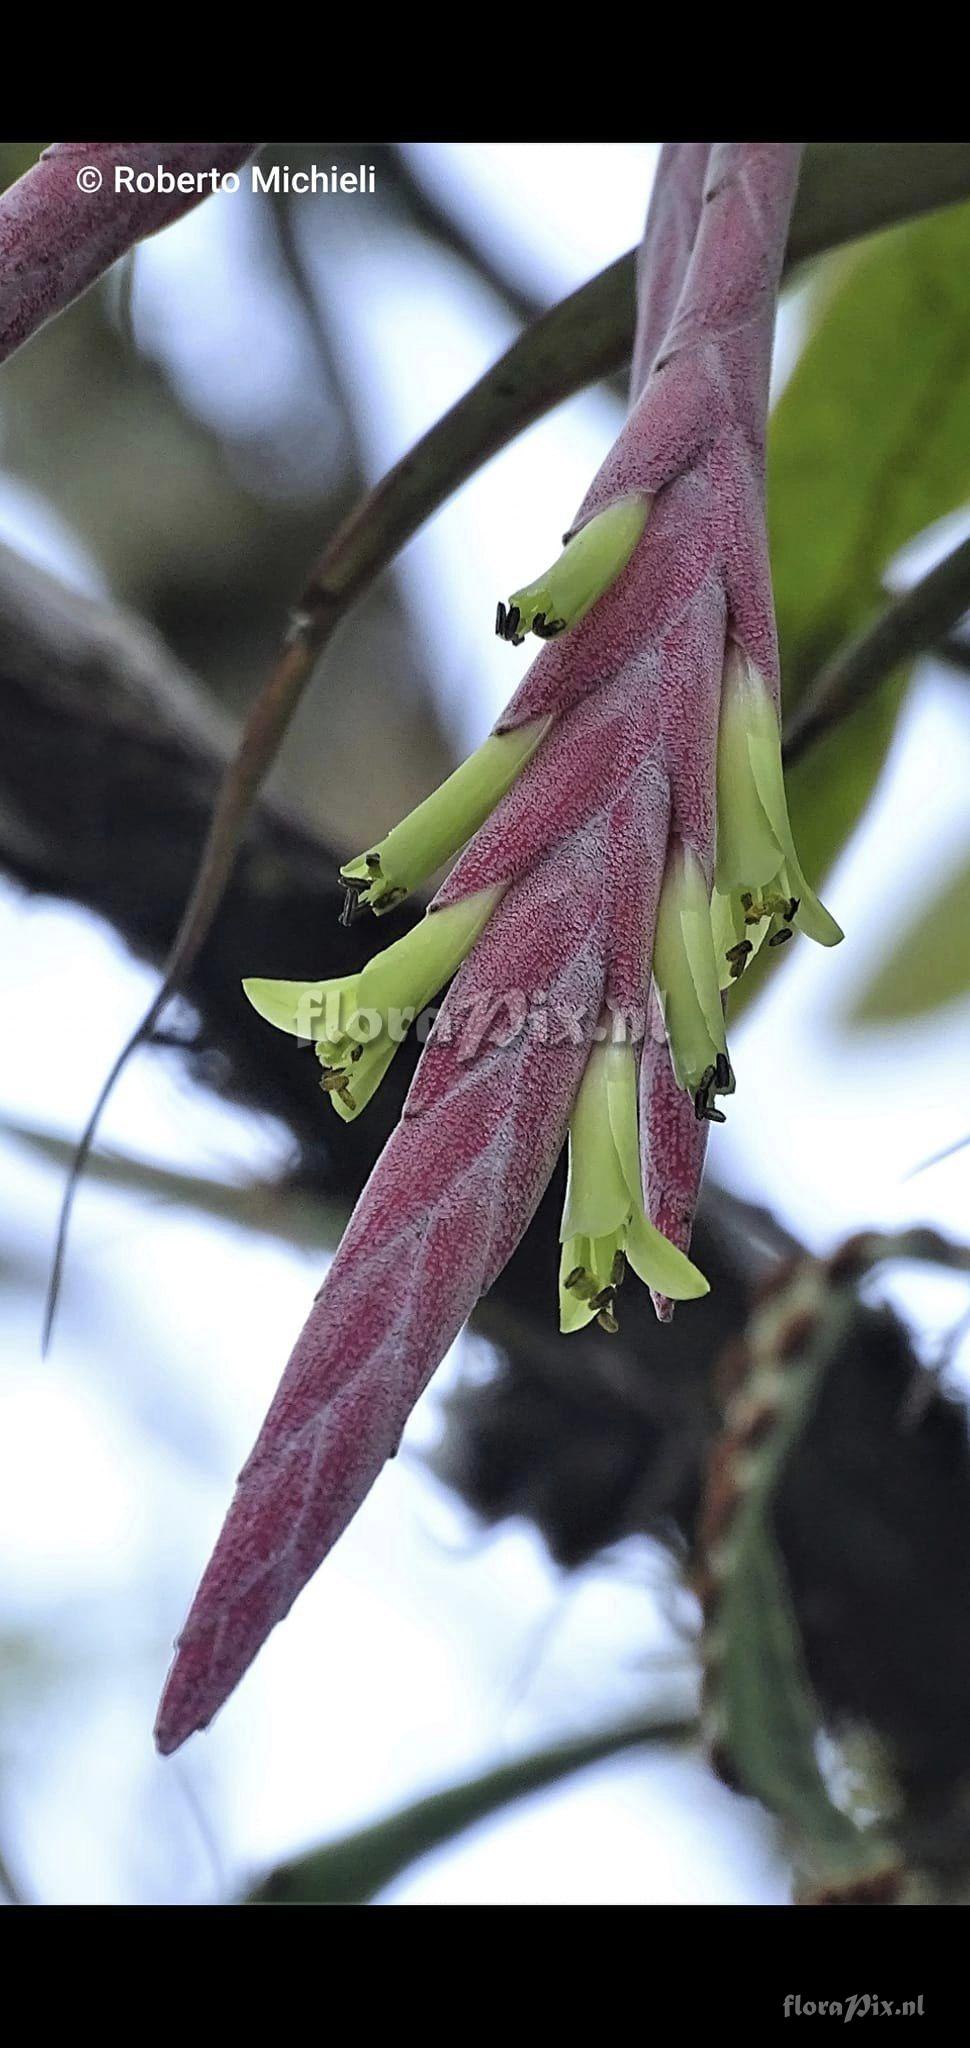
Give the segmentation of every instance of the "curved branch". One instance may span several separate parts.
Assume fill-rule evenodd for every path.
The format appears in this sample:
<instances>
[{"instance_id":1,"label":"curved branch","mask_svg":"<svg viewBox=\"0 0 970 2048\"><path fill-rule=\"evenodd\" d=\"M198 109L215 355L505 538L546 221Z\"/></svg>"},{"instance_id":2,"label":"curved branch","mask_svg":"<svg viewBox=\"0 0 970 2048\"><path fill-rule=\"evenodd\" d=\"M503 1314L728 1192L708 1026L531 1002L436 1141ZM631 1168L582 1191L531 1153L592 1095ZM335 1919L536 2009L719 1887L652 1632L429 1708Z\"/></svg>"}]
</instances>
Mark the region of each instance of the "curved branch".
<instances>
[{"instance_id":1,"label":"curved branch","mask_svg":"<svg viewBox=\"0 0 970 2048\"><path fill-rule=\"evenodd\" d=\"M635 1720L554 1744L500 1765L468 1781L419 1799L375 1824L278 1866L249 1893L248 1904L365 1904L417 1860L449 1842L475 1824L519 1800L629 1750L658 1742L684 1746L696 1735L697 1721L690 1713L660 1706Z\"/></svg>"},{"instance_id":2,"label":"curved branch","mask_svg":"<svg viewBox=\"0 0 970 2048\"><path fill-rule=\"evenodd\" d=\"M237 171L257 147L256 143L66 142L51 143L32 168L0 197L0 362L10 355L51 318L68 306L139 240L178 219L208 196L220 176ZM173 176L173 191L116 189L116 172L122 168L153 175L160 167ZM181 178L201 181L186 192L178 183Z\"/></svg>"},{"instance_id":3,"label":"curved branch","mask_svg":"<svg viewBox=\"0 0 970 2048\"><path fill-rule=\"evenodd\" d=\"M862 706L896 669L943 638L970 609L970 543L968 539L904 594L893 600L875 620L840 648L822 670L786 721L784 751L786 764L794 764L834 726Z\"/></svg>"}]
</instances>

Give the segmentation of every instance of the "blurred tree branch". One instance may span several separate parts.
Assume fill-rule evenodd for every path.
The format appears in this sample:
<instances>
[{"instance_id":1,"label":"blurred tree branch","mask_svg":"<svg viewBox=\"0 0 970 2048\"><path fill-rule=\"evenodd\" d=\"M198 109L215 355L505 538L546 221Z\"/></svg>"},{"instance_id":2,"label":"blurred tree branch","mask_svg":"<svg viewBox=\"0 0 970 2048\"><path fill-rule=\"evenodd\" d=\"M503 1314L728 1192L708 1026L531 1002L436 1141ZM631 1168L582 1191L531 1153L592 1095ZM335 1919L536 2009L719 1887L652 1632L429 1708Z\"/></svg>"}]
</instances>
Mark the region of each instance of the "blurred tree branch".
<instances>
[{"instance_id":1,"label":"blurred tree branch","mask_svg":"<svg viewBox=\"0 0 970 2048\"><path fill-rule=\"evenodd\" d=\"M245 1903L269 1905L305 1904L330 1905L366 1904L416 1861L507 1806L627 1751L658 1743L682 1746L696 1733L696 1721L691 1715L658 1708L633 1720L549 1745L440 1792L434 1793L365 1828L276 1867L251 1891Z\"/></svg>"},{"instance_id":2,"label":"blurred tree branch","mask_svg":"<svg viewBox=\"0 0 970 2048\"><path fill-rule=\"evenodd\" d=\"M968 539L904 593L892 600L877 618L849 640L822 669L809 689L802 695L786 723L784 754L789 765L802 758L822 736L860 707L903 664L942 641L970 610L970 543Z\"/></svg>"},{"instance_id":3,"label":"blurred tree branch","mask_svg":"<svg viewBox=\"0 0 970 2048\"><path fill-rule=\"evenodd\" d=\"M391 143L381 149L381 192L391 191L399 200L411 223L467 266L508 306L523 327L529 326L547 310L547 302L527 292L508 270L500 265L481 238L471 233L429 189L412 166L401 144Z\"/></svg>"}]
</instances>

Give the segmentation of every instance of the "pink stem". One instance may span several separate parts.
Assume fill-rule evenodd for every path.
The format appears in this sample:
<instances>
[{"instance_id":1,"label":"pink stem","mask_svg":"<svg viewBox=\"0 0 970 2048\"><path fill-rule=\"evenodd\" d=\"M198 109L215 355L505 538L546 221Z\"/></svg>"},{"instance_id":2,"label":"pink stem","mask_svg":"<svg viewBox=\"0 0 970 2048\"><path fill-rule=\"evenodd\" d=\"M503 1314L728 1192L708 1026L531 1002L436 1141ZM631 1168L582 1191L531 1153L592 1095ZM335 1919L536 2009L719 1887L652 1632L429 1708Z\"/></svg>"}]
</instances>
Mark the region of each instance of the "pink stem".
<instances>
[{"instance_id":1,"label":"pink stem","mask_svg":"<svg viewBox=\"0 0 970 2048\"><path fill-rule=\"evenodd\" d=\"M639 398L662 344L679 298L696 236L711 144L707 143L664 143L657 166L644 233L636 260L637 314L630 382L630 406Z\"/></svg>"},{"instance_id":2,"label":"pink stem","mask_svg":"<svg viewBox=\"0 0 970 2048\"><path fill-rule=\"evenodd\" d=\"M208 196L209 179L200 191L167 193L115 190L116 167L128 167L136 174L162 169L175 175L235 172L258 146L254 143L74 142L51 143L34 166L0 197L0 362L7 358L37 330L93 284L115 260L140 239L168 225ZM97 172L103 182L93 193L78 183L80 173Z\"/></svg>"}]
</instances>

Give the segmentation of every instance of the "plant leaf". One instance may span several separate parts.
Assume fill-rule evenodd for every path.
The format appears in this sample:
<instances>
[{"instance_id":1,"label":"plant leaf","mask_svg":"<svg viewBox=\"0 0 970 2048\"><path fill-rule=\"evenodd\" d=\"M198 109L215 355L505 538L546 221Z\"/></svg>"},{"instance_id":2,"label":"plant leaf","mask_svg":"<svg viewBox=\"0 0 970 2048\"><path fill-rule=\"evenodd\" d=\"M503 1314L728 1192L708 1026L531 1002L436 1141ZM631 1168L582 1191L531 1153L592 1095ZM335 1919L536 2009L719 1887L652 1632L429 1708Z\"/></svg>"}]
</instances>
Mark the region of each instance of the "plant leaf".
<instances>
[{"instance_id":1,"label":"plant leaf","mask_svg":"<svg viewBox=\"0 0 970 2048\"><path fill-rule=\"evenodd\" d=\"M682 1740L696 1733L696 1724L688 1716L659 1713L542 1749L404 1807L386 1819L277 1868L249 1894L248 1904L365 1904L413 1862L509 1804L625 1750L651 1742Z\"/></svg>"},{"instance_id":2,"label":"plant leaf","mask_svg":"<svg viewBox=\"0 0 970 2048\"><path fill-rule=\"evenodd\" d=\"M901 932L896 931L894 947L848 1008L844 1021L856 1027L922 1017L965 995L970 988L970 855L946 883L927 908L920 907Z\"/></svg>"},{"instance_id":3,"label":"plant leaf","mask_svg":"<svg viewBox=\"0 0 970 2048\"><path fill-rule=\"evenodd\" d=\"M970 499L970 208L962 206L899 229L830 262L820 285L817 323L773 416L769 440L769 529L786 709L795 705L824 661L879 608L886 568L904 543ZM788 772L789 808L800 859L813 885L819 884L863 814L879 777L908 677L905 669ZM735 1013L760 987L767 964L755 959L731 996Z\"/></svg>"}]
</instances>

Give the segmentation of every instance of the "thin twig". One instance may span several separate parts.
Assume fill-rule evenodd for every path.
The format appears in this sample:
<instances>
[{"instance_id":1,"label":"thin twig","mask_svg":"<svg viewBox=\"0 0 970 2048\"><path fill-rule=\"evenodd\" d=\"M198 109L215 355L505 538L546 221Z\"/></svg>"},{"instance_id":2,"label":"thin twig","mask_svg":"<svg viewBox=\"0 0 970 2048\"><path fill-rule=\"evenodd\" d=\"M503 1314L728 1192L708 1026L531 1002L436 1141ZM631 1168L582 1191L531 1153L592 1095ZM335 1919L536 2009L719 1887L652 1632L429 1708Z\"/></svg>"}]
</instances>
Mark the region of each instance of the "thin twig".
<instances>
[{"instance_id":1,"label":"thin twig","mask_svg":"<svg viewBox=\"0 0 970 2048\"><path fill-rule=\"evenodd\" d=\"M794 709L786 725L784 755L789 766L802 758L826 733L869 700L879 686L900 667L947 634L970 608L970 539L959 546L910 589L890 603L881 614L835 653Z\"/></svg>"},{"instance_id":2,"label":"thin twig","mask_svg":"<svg viewBox=\"0 0 970 2048\"><path fill-rule=\"evenodd\" d=\"M602 1731L565 1740L496 1767L475 1778L414 1802L371 1826L327 1844L313 1852L278 1866L250 1892L247 1903L365 1904L411 1864L505 1807L627 1750L661 1742L685 1746L696 1737L697 1723L694 1714L660 1706L635 1720Z\"/></svg>"}]
</instances>

